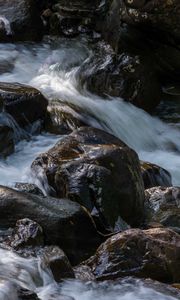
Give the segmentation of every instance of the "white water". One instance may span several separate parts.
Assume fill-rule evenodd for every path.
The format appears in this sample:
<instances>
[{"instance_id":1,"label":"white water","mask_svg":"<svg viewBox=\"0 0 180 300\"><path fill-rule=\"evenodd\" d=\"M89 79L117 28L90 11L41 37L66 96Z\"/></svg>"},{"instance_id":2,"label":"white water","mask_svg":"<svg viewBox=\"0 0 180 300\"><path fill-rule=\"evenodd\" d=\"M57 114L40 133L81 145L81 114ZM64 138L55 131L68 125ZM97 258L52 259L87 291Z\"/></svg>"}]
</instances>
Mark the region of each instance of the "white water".
<instances>
[{"instance_id":1,"label":"white water","mask_svg":"<svg viewBox=\"0 0 180 300\"><path fill-rule=\"evenodd\" d=\"M180 131L160 121L158 118L152 117L143 111L129 104L124 102L120 99L114 98L110 100L104 99L91 94L86 91L80 91L78 87L78 83L76 79L76 72L79 66L91 53L88 49L86 40L82 40L66 41L64 38L54 43L48 42L39 45L29 44L0 44L0 58L14 62L14 67L13 71L0 75L0 81L28 83L38 88L50 99L59 99L74 104L85 112L88 117L89 123L97 127L102 128L120 138L137 151L141 159L156 163L169 170L173 177L173 184L180 185ZM52 146L57 138L49 135L47 144L47 137L40 136L35 138L36 142L21 142L17 147L17 153L13 154L5 163L1 161L0 172L0 183L7 184L16 181L33 180L27 174L31 163L38 153L45 151L47 148Z\"/></svg>"},{"instance_id":2,"label":"white water","mask_svg":"<svg viewBox=\"0 0 180 300\"><path fill-rule=\"evenodd\" d=\"M50 99L60 99L74 104L84 111L88 117L89 123L97 127L102 128L110 132L119 137L138 152L140 157L143 159L160 164L169 170L173 176L173 180L175 184L180 184L180 156L178 150L180 150L180 132L165 124L156 118L153 118L141 110L118 99L105 100L101 98L84 91L79 91L76 79L76 72L79 66L86 58L90 53L87 47L86 41L66 41L62 39L53 44L47 42L41 45L27 44L19 44L15 45L9 44L0 44L0 59L12 62L14 64L14 68L11 72L0 75L0 81L28 83L38 88ZM0 249L0 300L17 300L16 290L18 286L28 289L37 293L40 299L45 300L56 300L61 299L59 295L63 294L72 297L76 300L123 300L170 300L179 299L161 293L147 287L139 280L125 281L118 284L107 283L99 284L91 283L87 284L76 281L70 281L58 286L54 281L52 275L49 270L43 268L39 259L23 259L12 253L5 250ZM11 185L16 181L31 182L35 181L30 172L30 164L37 155L51 147L60 137L48 134L42 134L44 135L34 136L28 141L22 141L17 144L16 148L16 152L5 161L0 161L0 184ZM172 145L178 151L172 151Z\"/></svg>"},{"instance_id":3,"label":"white water","mask_svg":"<svg viewBox=\"0 0 180 300\"><path fill-rule=\"evenodd\" d=\"M33 258L27 259L20 257L14 253L0 248L0 300L18 300L17 289L21 288L26 289L37 294L40 300L93 300L95 299L102 300L176 300L179 298L176 293L171 296L164 287L161 292L153 288L149 287L140 280L130 278L121 280L121 282L108 282L100 283L82 282L74 280L64 282L58 285L53 279L51 271L45 267L39 258ZM62 295L66 296L61 298Z\"/></svg>"}]
</instances>

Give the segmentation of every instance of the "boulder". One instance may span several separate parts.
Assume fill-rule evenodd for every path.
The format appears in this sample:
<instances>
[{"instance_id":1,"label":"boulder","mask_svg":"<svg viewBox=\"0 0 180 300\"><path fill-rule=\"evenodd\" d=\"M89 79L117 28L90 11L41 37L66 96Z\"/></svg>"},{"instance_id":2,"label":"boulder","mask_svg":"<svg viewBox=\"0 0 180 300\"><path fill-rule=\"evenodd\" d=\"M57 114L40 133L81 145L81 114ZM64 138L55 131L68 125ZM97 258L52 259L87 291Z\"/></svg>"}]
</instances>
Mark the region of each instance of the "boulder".
<instances>
[{"instance_id":1,"label":"boulder","mask_svg":"<svg viewBox=\"0 0 180 300\"><path fill-rule=\"evenodd\" d=\"M41 121L41 122L45 119L47 108L48 102L46 98L36 89L32 87L25 85L17 83L4 83L0 82L0 97L1 109L10 114L15 120L19 126L24 127L29 125L36 121Z\"/></svg>"},{"instance_id":2,"label":"boulder","mask_svg":"<svg viewBox=\"0 0 180 300\"><path fill-rule=\"evenodd\" d=\"M178 187L163 187L159 186L159 187L150 188L145 190L145 196L146 200L145 202L147 218L146 221L147 223L152 222L159 223L167 227L170 227L176 230L180 233L180 188Z\"/></svg>"},{"instance_id":3,"label":"boulder","mask_svg":"<svg viewBox=\"0 0 180 300\"><path fill-rule=\"evenodd\" d=\"M17 220L27 218L35 221L43 228L45 245L56 245L63 249L72 263L79 263L83 258L88 257L94 252L97 246L102 240L95 228L91 218L87 210L78 204L67 199L58 199L50 197L42 197L27 193L21 192L2 186L0 186L0 226L4 229L11 227L13 227Z\"/></svg>"},{"instance_id":4,"label":"boulder","mask_svg":"<svg viewBox=\"0 0 180 300\"><path fill-rule=\"evenodd\" d=\"M130 225L136 225L142 222L144 209L144 187L141 175L139 160L137 154L119 139L101 130L89 127L83 127L74 131L69 135L63 138L51 149L43 154L39 155L32 164L32 170L38 177L38 172L43 173L49 184L56 193L59 198L68 198L83 205L91 212L96 208L102 221L105 226L109 226L114 229L120 217Z\"/></svg>"},{"instance_id":5,"label":"boulder","mask_svg":"<svg viewBox=\"0 0 180 300\"><path fill-rule=\"evenodd\" d=\"M73 130L86 125L84 121L84 119L81 115L68 105L58 101L51 101L48 107L48 113L45 124L45 128L48 132L56 134L66 134L72 132Z\"/></svg>"},{"instance_id":6,"label":"boulder","mask_svg":"<svg viewBox=\"0 0 180 300\"><path fill-rule=\"evenodd\" d=\"M153 187L159 186L163 186L167 187L172 186L172 180L171 175L168 171L161 167L155 164L150 163L148 162L142 161L140 162L141 166L141 170L145 188L146 189Z\"/></svg>"},{"instance_id":7,"label":"boulder","mask_svg":"<svg viewBox=\"0 0 180 300\"><path fill-rule=\"evenodd\" d=\"M78 73L81 85L86 87L87 89L96 94L107 97L107 95L115 97L119 97L149 112L153 111L156 106L160 103L161 97L161 85L158 79L155 71L152 62L141 54L135 54L125 51L120 54L115 54L111 47L104 43L100 42L94 49L94 54L82 64Z\"/></svg>"},{"instance_id":8,"label":"boulder","mask_svg":"<svg viewBox=\"0 0 180 300\"><path fill-rule=\"evenodd\" d=\"M113 279L126 276L131 276L149 278L164 282L179 282L180 278L180 235L171 230L163 228L156 228L147 230L133 229L128 230L113 236L110 238L103 244L99 247L95 255L85 262L91 269L97 280Z\"/></svg>"},{"instance_id":9,"label":"boulder","mask_svg":"<svg viewBox=\"0 0 180 300\"><path fill-rule=\"evenodd\" d=\"M14 134L13 130L9 127L4 125L0 125L0 157L3 158L13 153L14 151Z\"/></svg>"},{"instance_id":10,"label":"boulder","mask_svg":"<svg viewBox=\"0 0 180 300\"><path fill-rule=\"evenodd\" d=\"M13 0L5 0L7 1L0 0L1 15L0 18L0 39L1 41L28 40L34 40L36 41L41 39L43 31L42 21L40 17L40 13L38 9L38 3L34 0L16 0L15 4Z\"/></svg>"}]
</instances>

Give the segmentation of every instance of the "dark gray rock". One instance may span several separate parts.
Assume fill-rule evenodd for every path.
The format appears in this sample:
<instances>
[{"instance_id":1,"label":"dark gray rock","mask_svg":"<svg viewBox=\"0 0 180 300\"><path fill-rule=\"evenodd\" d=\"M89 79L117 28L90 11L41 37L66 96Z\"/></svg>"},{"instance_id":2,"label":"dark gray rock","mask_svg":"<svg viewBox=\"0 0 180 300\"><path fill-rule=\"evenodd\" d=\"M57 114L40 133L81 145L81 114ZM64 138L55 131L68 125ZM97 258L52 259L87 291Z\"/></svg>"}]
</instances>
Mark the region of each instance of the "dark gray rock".
<instances>
[{"instance_id":1,"label":"dark gray rock","mask_svg":"<svg viewBox=\"0 0 180 300\"><path fill-rule=\"evenodd\" d=\"M82 127L60 140L53 148L36 158L32 165L32 169L38 177L39 169L43 172L45 177L52 188L60 198L66 197L85 206L91 213L95 207L99 214L101 220L105 227L111 226L111 228L115 228L120 217L129 224L136 225L140 223L143 217L144 207L144 187L141 175L139 162L137 154L119 139L101 130L89 127Z\"/></svg>"},{"instance_id":2,"label":"dark gray rock","mask_svg":"<svg viewBox=\"0 0 180 300\"><path fill-rule=\"evenodd\" d=\"M97 232L91 218L86 209L78 204L67 199L58 199L50 197L42 197L27 193L20 192L0 185L0 221L1 228L5 228L14 227L17 220L27 218L35 221L43 228L44 234L44 240L46 245L57 245L64 250L71 262L76 263L80 262L83 258L87 257L94 252L97 246L102 239Z\"/></svg>"},{"instance_id":3,"label":"dark gray rock","mask_svg":"<svg viewBox=\"0 0 180 300\"><path fill-rule=\"evenodd\" d=\"M163 186L167 187L172 186L172 180L171 175L168 171L161 167L155 164L150 163L148 162L142 161L140 162L141 166L141 170L145 188L146 189L153 187L159 186Z\"/></svg>"},{"instance_id":4,"label":"dark gray rock","mask_svg":"<svg viewBox=\"0 0 180 300\"><path fill-rule=\"evenodd\" d=\"M1 41L28 40L37 40L41 39L42 35L43 28L42 23L40 16L40 11L39 11L37 2L33 0L16 0L16 3L14 3L14 0L5 0L7 1L0 0L1 15L0 20L0 39Z\"/></svg>"},{"instance_id":5,"label":"dark gray rock","mask_svg":"<svg viewBox=\"0 0 180 300\"><path fill-rule=\"evenodd\" d=\"M0 82L0 98L1 108L12 116L19 125L19 126L24 127L29 125L36 121L43 121L46 115L48 102L46 98L36 89L32 87L25 85L17 83L4 83Z\"/></svg>"}]
</instances>

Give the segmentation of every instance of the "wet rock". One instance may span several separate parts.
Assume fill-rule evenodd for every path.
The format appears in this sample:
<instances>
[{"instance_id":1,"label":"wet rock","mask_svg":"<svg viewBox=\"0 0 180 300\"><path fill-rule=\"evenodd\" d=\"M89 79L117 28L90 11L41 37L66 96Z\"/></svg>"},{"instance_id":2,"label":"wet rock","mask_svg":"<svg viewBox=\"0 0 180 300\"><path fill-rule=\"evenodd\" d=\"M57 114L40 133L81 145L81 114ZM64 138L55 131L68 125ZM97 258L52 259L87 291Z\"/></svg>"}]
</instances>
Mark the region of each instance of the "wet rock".
<instances>
[{"instance_id":1,"label":"wet rock","mask_svg":"<svg viewBox=\"0 0 180 300\"><path fill-rule=\"evenodd\" d=\"M156 222L161 224L167 227L170 227L176 230L180 233L180 188L178 187L156 187L148 189L145 191L146 201L146 206L147 222Z\"/></svg>"},{"instance_id":2,"label":"wet rock","mask_svg":"<svg viewBox=\"0 0 180 300\"><path fill-rule=\"evenodd\" d=\"M29 193L40 196L44 196L43 192L42 192L38 186L34 184L26 183L16 182L14 188L16 189L23 192Z\"/></svg>"},{"instance_id":3,"label":"wet rock","mask_svg":"<svg viewBox=\"0 0 180 300\"><path fill-rule=\"evenodd\" d=\"M108 223L114 229L120 216L129 224L135 225L140 223L143 217L144 187L141 175L139 162L137 154L120 140L113 136L101 130L89 127L82 127L60 140L52 149L36 158L31 167L38 177L38 171L43 172L49 183L56 192L58 197L65 197L79 203L87 208L91 213L95 206L105 227Z\"/></svg>"},{"instance_id":4,"label":"wet rock","mask_svg":"<svg viewBox=\"0 0 180 300\"><path fill-rule=\"evenodd\" d=\"M55 101L51 101L51 102L48 107L48 113L45 124L45 128L48 132L58 134L66 134L72 132L73 130L86 125L84 121L84 118L72 108L66 104L61 103L63 102Z\"/></svg>"},{"instance_id":5,"label":"wet rock","mask_svg":"<svg viewBox=\"0 0 180 300\"><path fill-rule=\"evenodd\" d=\"M4 73L8 73L12 71L14 67L13 59L10 61L9 61L5 59L0 59L0 75Z\"/></svg>"},{"instance_id":6,"label":"wet rock","mask_svg":"<svg viewBox=\"0 0 180 300\"><path fill-rule=\"evenodd\" d=\"M144 230L136 229L131 229L113 236L110 238L103 244L99 247L95 255L85 262L91 269L97 280L113 279L126 276L133 276L153 279L164 282L178 282L180 279L180 235L171 230L163 228L158 228L154 229Z\"/></svg>"},{"instance_id":7,"label":"wet rock","mask_svg":"<svg viewBox=\"0 0 180 300\"><path fill-rule=\"evenodd\" d=\"M27 193L20 192L0 185L0 210L1 228L6 228L13 227L17 220L27 218L35 221L43 228L45 245L57 245L64 250L71 262L76 263L80 262L82 259L91 255L102 240L95 228L91 218L86 210L78 204L67 199L58 199L50 197L42 197Z\"/></svg>"},{"instance_id":8,"label":"wet rock","mask_svg":"<svg viewBox=\"0 0 180 300\"><path fill-rule=\"evenodd\" d=\"M87 88L88 90L101 96L105 96L109 95L115 97L120 97L129 102L149 112L151 112L159 103L161 99L161 86L154 69L153 64L140 54L136 55L126 51L118 55L114 53L111 47L101 42L95 47L93 55L87 60L82 65L79 70L79 76L81 84Z\"/></svg>"},{"instance_id":9,"label":"wet rock","mask_svg":"<svg viewBox=\"0 0 180 300\"><path fill-rule=\"evenodd\" d=\"M13 153L14 151L14 134L13 130L9 127L4 125L0 125L0 157L4 157L3 158Z\"/></svg>"},{"instance_id":10,"label":"wet rock","mask_svg":"<svg viewBox=\"0 0 180 300\"><path fill-rule=\"evenodd\" d=\"M141 166L141 170L145 188L146 189L157 186L163 186L167 187L172 186L172 180L171 175L168 171L161 167L157 165L147 162L142 161L140 162Z\"/></svg>"},{"instance_id":11,"label":"wet rock","mask_svg":"<svg viewBox=\"0 0 180 300\"><path fill-rule=\"evenodd\" d=\"M49 247L45 247L42 251L42 255L41 253L42 259L42 264L50 268L53 274L55 280L58 282L66 278L73 278L75 277L74 272L70 263L67 257L63 251L59 247L55 246L51 246Z\"/></svg>"},{"instance_id":12,"label":"wet rock","mask_svg":"<svg viewBox=\"0 0 180 300\"><path fill-rule=\"evenodd\" d=\"M4 110L11 115L20 126L24 127L29 125L36 121L42 121L45 119L48 102L40 92L36 89L22 84L16 83L4 83L0 82L0 101L2 104Z\"/></svg>"},{"instance_id":13,"label":"wet rock","mask_svg":"<svg viewBox=\"0 0 180 300\"><path fill-rule=\"evenodd\" d=\"M17 221L15 227L12 232L11 236L8 237L3 243L16 250L18 250L19 248L23 248L29 246L41 246L44 244L44 240L43 231L40 225L33 221L27 218L26 219L22 219Z\"/></svg>"},{"instance_id":14,"label":"wet rock","mask_svg":"<svg viewBox=\"0 0 180 300\"><path fill-rule=\"evenodd\" d=\"M126 1L122 0L120 1L114 0L112 5L118 2L119 6L119 19L123 22L133 25L149 29L153 29L158 30L161 32L167 32L174 37L179 40L180 38L180 19L179 0L170 0L162 1L164 0L151 1L153 0L147 1L138 1L140 0Z\"/></svg>"},{"instance_id":15,"label":"wet rock","mask_svg":"<svg viewBox=\"0 0 180 300\"><path fill-rule=\"evenodd\" d=\"M38 6L35 0L16 0L16 5L14 5L14 0L8 0L6 1L0 0L1 13L0 22L0 37L1 41L28 40L34 40L36 41L42 38L42 32L43 28L42 23L40 16L40 12L38 10Z\"/></svg>"},{"instance_id":16,"label":"wet rock","mask_svg":"<svg viewBox=\"0 0 180 300\"><path fill-rule=\"evenodd\" d=\"M77 279L83 281L94 281L95 279L95 277L91 270L91 268L86 265L81 264L81 265L74 267L75 277Z\"/></svg>"},{"instance_id":17,"label":"wet rock","mask_svg":"<svg viewBox=\"0 0 180 300\"><path fill-rule=\"evenodd\" d=\"M63 35L67 36L68 37L73 37L83 32L89 32L89 30L92 30L94 22L95 22L95 17L97 16L96 11L97 10L100 3L100 0L93 1L79 0L72 1L68 1L64 0L66 1L60 1L53 6L53 11L55 12L51 15L50 22L50 32L54 34Z\"/></svg>"}]
</instances>

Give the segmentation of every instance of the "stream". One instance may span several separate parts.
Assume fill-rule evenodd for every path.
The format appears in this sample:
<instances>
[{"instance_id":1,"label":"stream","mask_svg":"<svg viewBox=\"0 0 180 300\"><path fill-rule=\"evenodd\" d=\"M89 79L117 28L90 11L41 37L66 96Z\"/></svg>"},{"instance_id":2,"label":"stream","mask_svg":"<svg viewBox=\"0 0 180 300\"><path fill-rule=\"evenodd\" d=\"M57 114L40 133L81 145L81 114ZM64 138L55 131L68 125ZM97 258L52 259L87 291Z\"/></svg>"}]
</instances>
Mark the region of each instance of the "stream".
<instances>
[{"instance_id":1,"label":"stream","mask_svg":"<svg viewBox=\"0 0 180 300\"><path fill-rule=\"evenodd\" d=\"M85 37L69 40L61 38L54 41L47 38L40 44L29 43L5 44L0 44L0 60L6 61L13 66L9 72L0 74L0 82L18 82L28 84L37 88L47 97L49 101L58 99L74 105L84 112L88 123L94 127L101 128L113 134L121 139L138 152L140 159L155 163L167 169L172 174L173 185L180 185L180 135L179 126L180 114L175 116L176 123L165 117L163 122L158 116L163 115L164 108L163 104L157 116L151 116L142 110L117 98L104 99L81 89L76 75L79 67L93 52ZM67 281L59 285L55 283L50 271L42 268L40 259L25 259L6 250L0 249L0 300L17 300L17 285L36 293L41 300L67 299L59 296L60 294L72 297L76 300L92 300L96 298L100 300L171 300L180 298L158 291L152 287L148 287L142 280L128 279L115 283L83 283L79 281ZM33 160L41 153L52 147L61 137L46 133L37 135L32 135L31 139L19 141L16 145L16 151L5 160L0 160L0 184L11 186L16 182L32 182L38 184L31 175L30 167Z\"/></svg>"}]
</instances>

